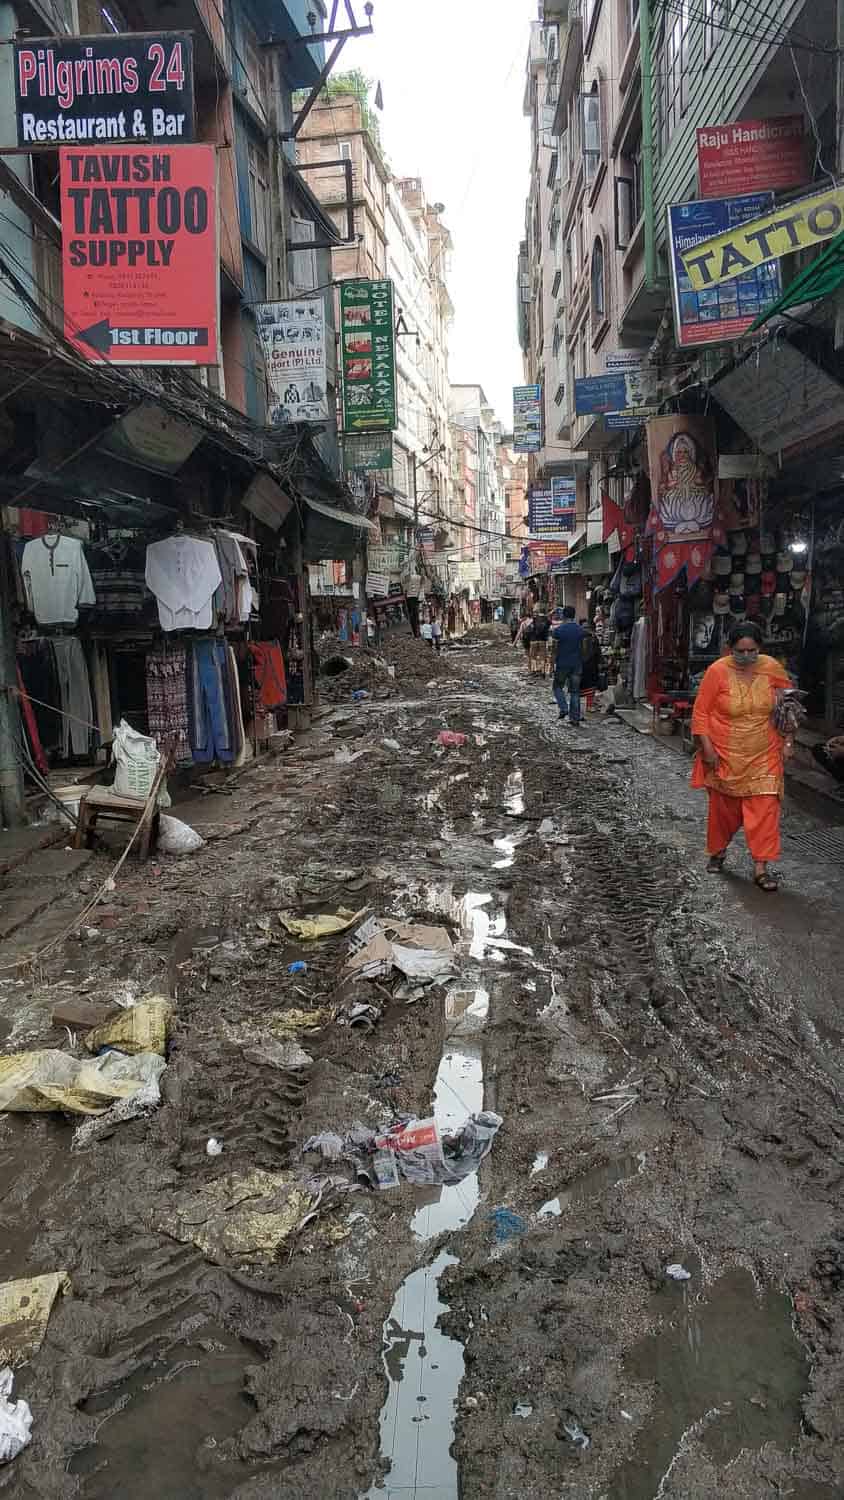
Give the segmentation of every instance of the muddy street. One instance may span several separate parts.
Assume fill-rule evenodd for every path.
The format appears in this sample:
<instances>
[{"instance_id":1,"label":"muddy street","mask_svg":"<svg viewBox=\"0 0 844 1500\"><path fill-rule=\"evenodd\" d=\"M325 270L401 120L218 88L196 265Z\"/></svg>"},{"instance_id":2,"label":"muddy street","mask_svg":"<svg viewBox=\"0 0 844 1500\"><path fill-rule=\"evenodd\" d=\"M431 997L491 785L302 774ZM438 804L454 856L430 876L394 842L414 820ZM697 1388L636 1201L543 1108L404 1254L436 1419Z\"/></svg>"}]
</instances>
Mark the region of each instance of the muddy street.
<instances>
[{"instance_id":1,"label":"muddy street","mask_svg":"<svg viewBox=\"0 0 844 1500\"><path fill-rule=\"evenodd\" d=\"M0 955L0 1016L6 1053L43 1045L80 1052L79 1036L50 1026L58 1000L167 995L174 1006L159 1108L85 1130L59 1112L0 1116L1 1280L66 1270L73 1289L56 1300L41 1347L16 1373L15 1391L33 1407L32 1444L0 1472L0 1489L15 1499L305 1500L506 1500L702 1500L833 1499L844 1487L844 1234L841 1227L841 924L844 841L789 804L779 895L755 890L743 845L721 879L704 872L702 799L687 788L688 760L598 714L578 733L560 726L546 686L497 638L434 655L406 642L391 694L356 702L339 678L316 723L287 750L176 809L207 841L196 855L127 862L106 897L65 942L49 947L108 876L115 856L106 848L44 878L48 901L6 936ZM432 1116L447 1139L474 1117L499 1121L481 1161L453 1181L374 1188L356 1177L346 1148L302 1150L308 1140ZM349 969L358 931L372 917L388 932L419 924L448 933L449 957L433 978ZM296 924L334 917L344 930L313 938Z\"/></svg>"}]
</instances>

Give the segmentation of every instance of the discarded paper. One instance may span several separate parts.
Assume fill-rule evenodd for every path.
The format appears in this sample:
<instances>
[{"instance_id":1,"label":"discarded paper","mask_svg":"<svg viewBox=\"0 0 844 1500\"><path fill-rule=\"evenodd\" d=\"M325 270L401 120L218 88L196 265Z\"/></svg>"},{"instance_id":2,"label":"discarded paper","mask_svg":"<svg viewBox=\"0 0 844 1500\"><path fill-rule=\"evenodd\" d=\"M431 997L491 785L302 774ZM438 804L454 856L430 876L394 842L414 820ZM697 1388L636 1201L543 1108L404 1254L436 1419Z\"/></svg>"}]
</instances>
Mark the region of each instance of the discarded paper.
<instances>
[{"instance_id":1,"label":"discarded paper","mask_svg":"<svg viewBox=\"0 0 844 1500\"><path fill-rule=\"evenodd\" d=\"M394 967L408 977L430 983L443 978L452 972L454 963L452 943L446 928L396 922L389 918L370 917L354 934L351 941L352 953L346 965L346 972L366 978L375 978L389 974Z\"/></svg>"},{"instance_id":2,"label":"discarded paper","mask_svg":"<svg viewBox=\"0 0 844 1500\"><path fill-rule=\"evenodd\" d=\"M32 1358L43 1342L52 1308L59 1293L72 1291L68 1272L62 1271L0 1283L0 1364L17 1368Z\"/></svg>"},{"instance_id":3,"label":"discarded paper","mask_svg":"<svg viewBox=\"0 0 844 1500\"><path fill-rule=\"evenodd\" d=\"M227 1174L196 1188L176 1194L171 1204L155 1214L154 1227L182 1243L193 1242L210 1260L226 1263L232 1260L272 1260L282 1245L304 1221L313 1205L313 1196L291 1177L257 1169L247 1174Z\"/></svg>"},{"instance_id":4,"label":"discarded paper","mask_svg":"<svg viewBox=\"0 0 844 1500\"><path fill-rule=\"evenodd\" d=\"M12 1370L7 1367L0 1370L0 1462L5 1463L15 1458L31 1441L32 1413L28 1403L20 1398L16 1403L11 1400L14 1379Z\"/></svg>"}]
</instances>

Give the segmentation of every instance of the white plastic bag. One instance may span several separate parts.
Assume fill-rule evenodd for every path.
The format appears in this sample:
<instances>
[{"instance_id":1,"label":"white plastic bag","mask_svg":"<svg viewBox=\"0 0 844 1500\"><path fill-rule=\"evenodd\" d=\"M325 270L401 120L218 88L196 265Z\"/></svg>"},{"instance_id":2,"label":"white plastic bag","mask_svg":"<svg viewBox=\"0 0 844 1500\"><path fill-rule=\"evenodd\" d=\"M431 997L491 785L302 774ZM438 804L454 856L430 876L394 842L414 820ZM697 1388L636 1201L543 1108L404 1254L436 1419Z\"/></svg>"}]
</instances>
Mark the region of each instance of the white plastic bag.
<instances>
[{"instance_id":1,"label":"white plastic bag","mask_svg":"<svg viewBox=\"0 0 844 1500\"><path fill-rule=\"evenodd\" d=\"M159 822L157 848L159 852L169 854L185 854L194 852L203 847L205 841L196 831L180 820L167 814L161 814Z\"/></svg>"},{"instance_id":2,"label":"white plastic bag","mask_svg":"<svg viewBox=\"0 0 844 1500\"><path fill-rule=\"evenodd\" d=\"M11 1401L14 1377L11 1368L7 1366L0 1371L0 1463L10 1462L31 1442L32 1413L28 1403L21 1398L16 1402Z\"/></svg>"},{"instance_id":3,"label":"white plastic bag","mask_svg":"<svg viewBox=\"0 0 844 1500\"><path fill-rule=\"evenodd\" d=\"M116 768L113 789L116 795L146 800L158 769L160 755L154 740L135 731L124 719L113 730L113 754Z\"/></svg>"}]
</instances>

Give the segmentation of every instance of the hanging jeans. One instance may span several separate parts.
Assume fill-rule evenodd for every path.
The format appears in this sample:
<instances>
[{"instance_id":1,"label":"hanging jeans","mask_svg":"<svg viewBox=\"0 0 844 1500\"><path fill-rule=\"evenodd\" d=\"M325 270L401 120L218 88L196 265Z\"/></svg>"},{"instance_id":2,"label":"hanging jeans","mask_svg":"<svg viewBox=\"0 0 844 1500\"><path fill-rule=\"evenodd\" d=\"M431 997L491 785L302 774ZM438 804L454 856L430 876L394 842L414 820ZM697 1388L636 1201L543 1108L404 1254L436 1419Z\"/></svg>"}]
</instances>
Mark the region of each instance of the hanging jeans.
<instances>
[{"instance_id":1,"label":"hanging jeans","mask_svg":"<svg viewBox=\"0 0 844 1500\"><path fill-rule=\"evenodd\" d=\"M231 713L228 650L227 642L208 639L194 643L192 651L189 698L191 746L194 762L207 765L216 759L222 763L232 763L236 752Z\"/></svg>"},{"instance_id":2,"label":"hanging jeans","mask_svg":"<svg viewBox=\"0 0 844 1500\"><path fill-rule=\"evenodd\" d=\"M580 685L582 672L580 668L575 669L563 667L556 670L553 681L553 694L558 706L561 718L570 717L571 724L578 724L580 720ZM570 700L566 697L566 687L568 687Z\"/></svg>"},{"instance_id":3,"label":"hanging jeans","mask_svg":"<svg viewBox=\"0 0 844 1500\"><path fill-rule=\"evenodd\" d=\"M88 668L80 640L76 636L54 637L53 642L61 700L62 718L62 754L66 759L72 751L75 757L87 755L92 731L97 731L92 722L93 714Z\"/></svg>"}]
</instances>

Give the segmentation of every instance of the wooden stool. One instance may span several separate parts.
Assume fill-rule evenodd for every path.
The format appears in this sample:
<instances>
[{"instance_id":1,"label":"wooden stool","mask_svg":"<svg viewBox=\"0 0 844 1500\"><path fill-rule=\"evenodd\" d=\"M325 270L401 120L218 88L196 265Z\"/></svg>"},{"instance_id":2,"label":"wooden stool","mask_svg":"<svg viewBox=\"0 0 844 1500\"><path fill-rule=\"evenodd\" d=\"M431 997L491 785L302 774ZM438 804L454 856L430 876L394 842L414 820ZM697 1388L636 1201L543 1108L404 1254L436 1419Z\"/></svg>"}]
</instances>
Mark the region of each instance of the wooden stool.
<instances>
[{"instance_id":1,"label":"wooden stool","mask_svg":"<svg viewBox=\"0 0 844 1500\"><path fill-rule=\"evenodd\" d=\"M114 795L109 788L97 785L84 793L80 800L79 811L73 847L79 849L87 846L100 816L109 821L124 822L141 826L138 841L138 858L142 863L147 859L153 832L157 835L159 815L155 802L150 805L148 801ZM162 779L157 775L156 784Z\"/></svg>"}]
</instances>

